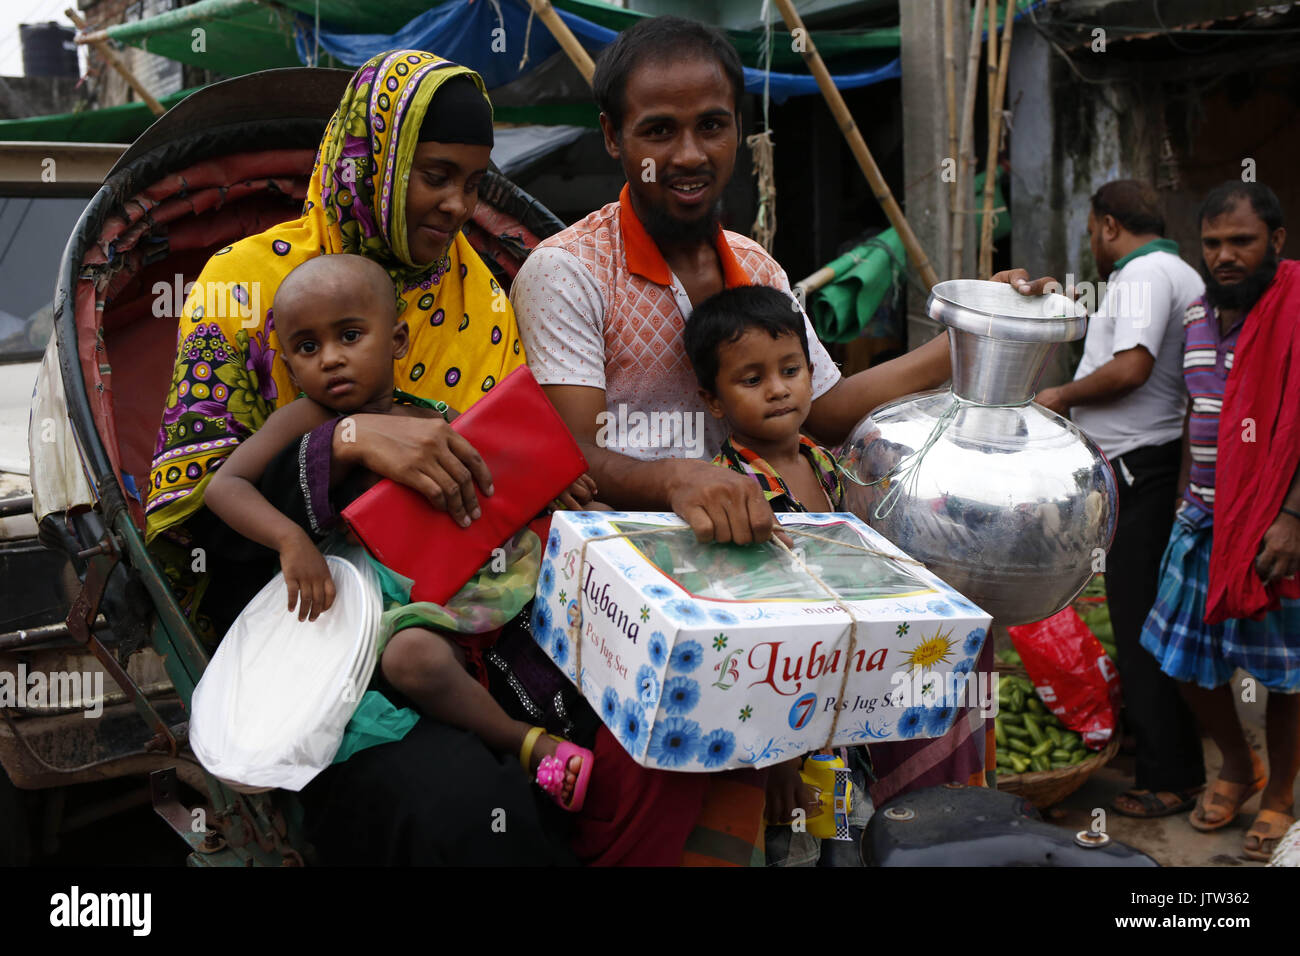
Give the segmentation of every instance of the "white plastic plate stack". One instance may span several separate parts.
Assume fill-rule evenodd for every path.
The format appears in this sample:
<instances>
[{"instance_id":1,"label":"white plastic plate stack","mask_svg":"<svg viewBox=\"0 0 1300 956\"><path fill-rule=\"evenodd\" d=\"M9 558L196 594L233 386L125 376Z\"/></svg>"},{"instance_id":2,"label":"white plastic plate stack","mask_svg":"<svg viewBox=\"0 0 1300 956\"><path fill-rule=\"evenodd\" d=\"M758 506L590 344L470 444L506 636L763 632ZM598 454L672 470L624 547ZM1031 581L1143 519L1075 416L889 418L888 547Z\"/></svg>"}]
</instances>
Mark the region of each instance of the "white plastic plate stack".
<instances>
[{"instance_id":1,"label":"white plastic plate stack","mask_svg":"<svg viewBox=\"0 0 1300 956\"><path fill-rule=\"evenodd\" d=\"M193 693L190 722L190 746L205 768L224 783L243 792L258 792L278 787L298 791L333 761L347 724L369 682L376 662L376 642L382 608L377 578L367 563L326 555L337 593L334 604L314 621L298 621L297 611L287 611L288 596L283 574L279 574L249 602L222 641Z\"/></svg>"}]
</instances>

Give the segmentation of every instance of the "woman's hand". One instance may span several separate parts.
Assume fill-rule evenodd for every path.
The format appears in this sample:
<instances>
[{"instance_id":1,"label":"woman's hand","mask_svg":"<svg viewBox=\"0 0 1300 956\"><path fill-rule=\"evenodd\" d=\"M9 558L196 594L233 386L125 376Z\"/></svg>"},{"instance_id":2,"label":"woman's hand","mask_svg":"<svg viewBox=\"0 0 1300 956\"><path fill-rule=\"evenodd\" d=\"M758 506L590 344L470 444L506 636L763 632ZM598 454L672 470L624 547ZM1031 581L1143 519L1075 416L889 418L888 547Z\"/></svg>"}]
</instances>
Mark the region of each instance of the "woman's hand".
<instances>
[{"instance_id":1,"label":"woman's hand","mask_svg":"<svg viewBox=\"0 0 1300 956\"><path fill-rule=\"evenodd\" d=\"M288 611L298 607L298 619L315 621L319 615L331 607L337 593L326 560L305 532L297 529L300 533L291 536L279 550L281 569L284 575L288 592Z\"/></svg>"},{"instance_id":2,"label":"woman's hand","mask_svg":"<svg viewBox=\"0 0 1300 956\"><path fill-rule=\"evenodd\" d=\"M481 517L476 488L489 496L494 492L489 470L481 457L468 441L440 419L422 419L376 414L358 414L342 420L334 430L333 450L336 461L348 466L360 465L375 473L412 488L426 497L435 508L445 511L462 526L468 526L472 520Z\"/></svg>"}]
</instances>

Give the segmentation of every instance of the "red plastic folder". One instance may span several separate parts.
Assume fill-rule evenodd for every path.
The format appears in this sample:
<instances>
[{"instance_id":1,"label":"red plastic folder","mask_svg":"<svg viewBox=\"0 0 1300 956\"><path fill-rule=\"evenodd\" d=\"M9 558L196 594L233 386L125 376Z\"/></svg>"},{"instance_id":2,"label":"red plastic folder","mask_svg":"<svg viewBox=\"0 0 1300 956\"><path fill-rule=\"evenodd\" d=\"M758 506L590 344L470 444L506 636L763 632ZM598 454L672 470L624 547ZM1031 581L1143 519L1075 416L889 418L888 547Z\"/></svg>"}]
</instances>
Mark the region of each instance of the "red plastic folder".
<instances>
[{"instance_id":1,"label":"red plastic folder","mask_svg":"<svg viewBox=\"0 0 1300 956\"><path fill-rule=\"evenodd\" d=\"M450 424L481 454L492 476L494 494L477 496L482 516L465 529L409 487L385 478L343 509L343 520L382 565L413 580L411 601L445 603L488 561L493 551L521 529L586 470L588 465L572 436L526 366L521 366L502 379L490 392Z\"/></svg>"}]
</instances>

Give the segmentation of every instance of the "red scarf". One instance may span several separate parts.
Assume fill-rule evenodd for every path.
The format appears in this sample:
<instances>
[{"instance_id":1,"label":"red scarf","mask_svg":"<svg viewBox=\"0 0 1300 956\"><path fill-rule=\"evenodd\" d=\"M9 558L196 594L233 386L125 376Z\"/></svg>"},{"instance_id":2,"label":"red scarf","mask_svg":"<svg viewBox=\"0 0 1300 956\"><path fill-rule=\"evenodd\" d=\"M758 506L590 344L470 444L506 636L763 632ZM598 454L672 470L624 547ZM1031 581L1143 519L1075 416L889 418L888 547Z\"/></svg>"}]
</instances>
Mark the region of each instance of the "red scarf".
<instances>
[{"instance_id":1,"label":"red scarf","mask_svg":"<svg viewBox=\"0 0 1300 956\"><path fill-rule=\"evenodd\" d=\"M1264 534L1277 517L1300 460L1300 260L1282 260L1274 280L1246 318L1235 349L1234 364L1227 379L1219 421L1214 526L1205 621L1213 625L1231 618L1257 618L1279 607L1279 598L1300 598L1300 581L1289 579L1264 587L1253 565ZM1250 423L1253 419L1253 441L1248 441Z\"/></svg>"}]
</instances>

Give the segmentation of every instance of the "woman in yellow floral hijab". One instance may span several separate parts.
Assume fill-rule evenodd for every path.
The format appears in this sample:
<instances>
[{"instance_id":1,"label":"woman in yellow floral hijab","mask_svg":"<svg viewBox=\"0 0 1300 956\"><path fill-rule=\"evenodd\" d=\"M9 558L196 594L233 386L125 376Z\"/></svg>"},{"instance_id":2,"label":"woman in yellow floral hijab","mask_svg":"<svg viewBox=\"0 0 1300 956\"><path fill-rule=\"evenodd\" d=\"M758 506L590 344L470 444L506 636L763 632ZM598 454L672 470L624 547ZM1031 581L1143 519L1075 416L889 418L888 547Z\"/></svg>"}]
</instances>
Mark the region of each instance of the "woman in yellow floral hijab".
<instances>
[{"instance_id":1,"label":"woman in yellow floral hijab","mask_svg":"<svg viewBox=\"0 0 1300 956\"><path fill-rule=\"evenodd\" d=\"M490 145L490 107L478 74L427 52L402 50L375 56L355 73L320 145L302 216L217 251L205 266L185 304L178 330L178 352L150 476L146 530L187 610L193 611L204 582L184 569L190 539L182 525L202 508L204 491L213 470L242 439L258 429L272 411L294 399L270 307L281 280L301 262L321 254L356 253L378 261L391 274L401 316L409 326L412 346L395 367L397 387L420 398L443 401L462 412L525 360L510 302L459 228L472 215L478 189L473 178L451 217L464 216L444 232L430 228L429 186L421 170L412 171L417 151L431 128L448 143L482 143L484 116ZM312 527L327 512L329 453L316 445L325 470L304 461L300 478ZM441 89L437 111L427 109ZM467 105L466 92L483 100ZM168 542L184 550L170 556ZM463 129L467 138L448 138Z\"/></svg>"}]
</instances>

